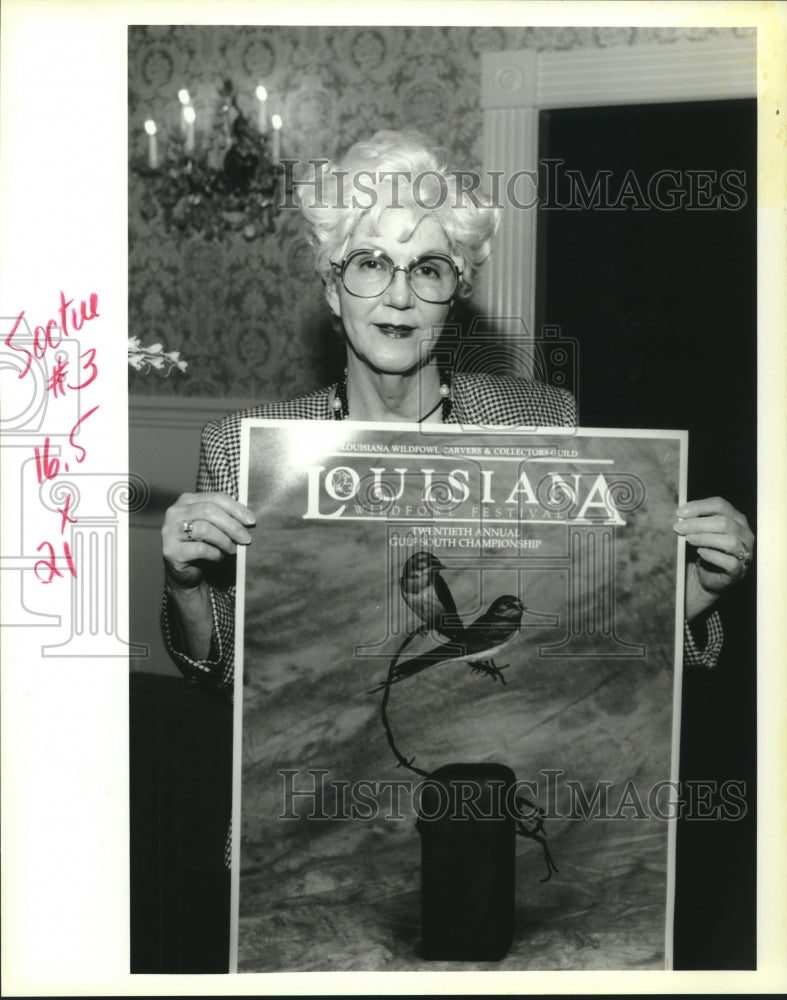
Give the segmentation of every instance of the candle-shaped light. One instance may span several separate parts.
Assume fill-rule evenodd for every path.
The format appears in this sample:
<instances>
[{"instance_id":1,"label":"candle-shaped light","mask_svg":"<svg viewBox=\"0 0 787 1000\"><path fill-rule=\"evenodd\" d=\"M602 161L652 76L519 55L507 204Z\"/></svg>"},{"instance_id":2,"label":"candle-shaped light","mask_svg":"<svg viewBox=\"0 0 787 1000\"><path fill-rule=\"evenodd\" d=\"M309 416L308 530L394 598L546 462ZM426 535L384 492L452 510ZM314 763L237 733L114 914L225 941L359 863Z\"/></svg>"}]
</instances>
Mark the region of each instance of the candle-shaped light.
<instances>
[{"instance_id":1,"label":"candle-shaped light","mask_svg":"<svg viewBox=\"0 0 787 1000\"><path fill-rule=\"evenodd\" d=\"M194 108L190 105L184 107L183 114L186 125L186 135L185 146L186 152L190 154L194 152L195 144L195 126L196 114Z\"/></svg>"},{"instance_id":2,"label":"candle-shaped light","mask_svg":"<svg viewBox=\"0 0 787 1000\"><path fill-rule=\"evenodd\" d=\"M185 114L185 110L190 104L190 96L188 90L183 88L178 91L178 98L182 106L181 123L183 135L185 136L187 132L187 122Z\"/></svg>"},{"instance_id":3,"label":"candle-shaped light","mask_svg":"<svg viewBox=\"0 0 787 1000\"><path fill-rule=\"evenodd\" d=\"M267 91L264 85L259 85L256 89L256 95L259 101L258 118L258 128L261 133L266 133L268 124L267 115Z\"/></svg>"},{"instance_id":4,"label":"candle-shaped light","mask_svg":"<svg viewBox=\"0 0 787 1000\"><path fill-rule=\"evenodd\" d=\"M157 129L154 121L149 119L145 121L144 126L146 132L148 136L148 159L150 168L155 170L158 166L158 160L157 139L156 135Z\"/></svg>"},{"instance_id":5,"label":"candle-shaped light","mask_svg":"<svg viewBox=\"0 0 787 1000\"><path fill-rule=\"evenodd\" d=\"M273 163L278 163L281 153L281 133L283 122L280 115L274 114L271 119L271 123L273 127L272 156Z\"/></svg>"}]
</instances>

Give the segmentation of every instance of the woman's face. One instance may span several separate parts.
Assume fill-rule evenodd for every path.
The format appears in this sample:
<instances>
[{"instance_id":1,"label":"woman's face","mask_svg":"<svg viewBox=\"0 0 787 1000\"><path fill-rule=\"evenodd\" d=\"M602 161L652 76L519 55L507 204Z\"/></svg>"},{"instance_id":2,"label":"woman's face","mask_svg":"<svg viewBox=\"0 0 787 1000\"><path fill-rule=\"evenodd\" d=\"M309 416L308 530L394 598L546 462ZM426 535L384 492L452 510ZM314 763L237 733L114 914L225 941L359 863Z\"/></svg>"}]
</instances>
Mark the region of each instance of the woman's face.
<instances>
[{"instance_id":1,"label":"woman's face","mask_svg":"<svg viewBox=\"0 0 787 1000\"><path fill-rule=\"evenodd\" d=\"M450 303L435 304L422 301L413 293L405 271L396 271L392 282L386 290L373 298L359 298L349 294L338 277L326 290L327 300L334 313L341 317L351 349L358 358L377 372L388 374L406 374L423 365L436 345L439 330L434 329L445 321ZM397 266L406 266L415 258L429 252L447 254L461 267L461 261L452 255L446 235L440 225L430 216L422 217L413 230L414 219L406 209L390 209L382 214L375 233L368 217L364 218L342 250L345 257L356 249L383 250Z\"/></svg>"}]
</instances>

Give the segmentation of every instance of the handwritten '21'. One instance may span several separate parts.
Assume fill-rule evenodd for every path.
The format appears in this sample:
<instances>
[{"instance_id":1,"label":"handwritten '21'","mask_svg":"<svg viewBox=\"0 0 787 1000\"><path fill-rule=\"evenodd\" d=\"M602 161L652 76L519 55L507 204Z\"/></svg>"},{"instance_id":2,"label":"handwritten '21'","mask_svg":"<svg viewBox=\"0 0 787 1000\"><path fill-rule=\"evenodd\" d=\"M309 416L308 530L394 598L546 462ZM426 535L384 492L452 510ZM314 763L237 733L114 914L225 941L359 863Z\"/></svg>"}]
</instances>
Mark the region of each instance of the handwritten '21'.
<instances>
[{"instance_id":1,"label":"handwritten '21'","mask_svg":"<svg viewBox=\"0 0 787 1000\"><path fill-rule=\"evenodd\" d=\"M24 356L25 364L18 378L22 379L29 373L34 359L41 360L51 351L56 351L66 337L81 330L85 324L99 317L97 293L91 293L87 301L81 300L78 310L61 290L57 318L49 318L45 324L35 326L32 343L32 352L22 343L14 342L26 312L21 310L4 342L8 348ZM99 374L95 361L96 349L90 348L79 355L83 374L78 383L66 382L68 375L68 363L63 361L62 355L55 355L56 360L47 388L55 398L66 395L66 390L80 391L90 385ZM61 463L58 457L50 455L50 438L46 437L41 447L34 447L38 485L56 478L61 470ZM48 540L38 546L36 551L46 550L46 556L36 562L34 570L36 576L42 583L49 584L56 577L63 577L58 567L54 547ZM97 404L78 419L69 431L69 443L74 450L77 463L83 463L87 450L73 440L83 422L99 409ZM57 509L61 516L60 532L63 536L67 524L75 524L77 519L68 514L72 495L68 492L63 507ZM68 541L63 540L63 552L69 572L76 578L77 571ZM65 461L62 468L67 472L70 466Z\"/></svg>"}]
</instances>

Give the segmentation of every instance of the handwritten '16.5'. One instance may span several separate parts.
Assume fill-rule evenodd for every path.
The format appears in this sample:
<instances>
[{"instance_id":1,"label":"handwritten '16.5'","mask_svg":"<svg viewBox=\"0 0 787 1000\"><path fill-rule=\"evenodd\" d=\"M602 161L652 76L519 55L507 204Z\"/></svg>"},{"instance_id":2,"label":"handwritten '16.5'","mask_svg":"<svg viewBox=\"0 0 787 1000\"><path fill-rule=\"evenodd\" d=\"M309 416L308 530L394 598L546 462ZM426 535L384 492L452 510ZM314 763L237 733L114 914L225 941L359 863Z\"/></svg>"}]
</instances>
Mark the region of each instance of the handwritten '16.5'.
<instances>
[{"instance_id":1,"label":"handwritten '16.5'","mask_svg":"<svg viewBox=\"0 0 787 1000\"><path fill-rule=\"evenodd\" d=\"M45 481L55 479L60 471L61 463L59 457L50 455L50 438L46 437L42 449L35 447L36 472L39 486ZM82 453L76 455L76 463L82 463L86 456L86 449L74 441L74 437L80 425L99 408L98 404L82 416L74 425L69 434L69 442L75 450ZM69 468L68 463L64 463L64 471L68 472Z\"/></svg>"}]
</instances>

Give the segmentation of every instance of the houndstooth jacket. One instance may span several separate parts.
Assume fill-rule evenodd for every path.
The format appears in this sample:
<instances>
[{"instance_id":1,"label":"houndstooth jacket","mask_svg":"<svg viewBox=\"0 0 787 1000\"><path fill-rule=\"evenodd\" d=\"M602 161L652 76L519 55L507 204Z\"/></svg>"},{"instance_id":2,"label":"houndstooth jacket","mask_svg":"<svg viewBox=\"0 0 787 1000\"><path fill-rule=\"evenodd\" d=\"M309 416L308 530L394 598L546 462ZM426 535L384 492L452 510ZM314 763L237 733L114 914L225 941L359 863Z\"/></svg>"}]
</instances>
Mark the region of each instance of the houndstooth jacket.
<instances>
[{"instance_id":1,"label":"houndstooth jacket","mask_svg":"<svg viewBox=\"0 0 787 1000\"><path fill-rule=\"evenodd\" d=\"M567 391L534 380L456 372L452 381L452 406L447 423L470 426L516 426L531 429L577 426L575 398ZM330 420L334 418L329 402L331 386L293 400L267 403L235 412L208 424L203 428L197 485L197 492L225 492L237 499L239 493L240 435L243 418ZM195 661L176 648L170 626L166 592L162 609L162 632L170 655L186 677L231 697L234 680L234 639L235 593L234 581L227 578L226 567L222 567L209 578L213 623L211 646L208 659ZM723 638L719 615L715 612L706 619L707 640L703 649L699 648L686 623L684 631L684 663L709 668L716 666Z\"/></svg>"}]
</instances>

